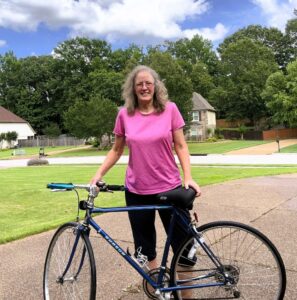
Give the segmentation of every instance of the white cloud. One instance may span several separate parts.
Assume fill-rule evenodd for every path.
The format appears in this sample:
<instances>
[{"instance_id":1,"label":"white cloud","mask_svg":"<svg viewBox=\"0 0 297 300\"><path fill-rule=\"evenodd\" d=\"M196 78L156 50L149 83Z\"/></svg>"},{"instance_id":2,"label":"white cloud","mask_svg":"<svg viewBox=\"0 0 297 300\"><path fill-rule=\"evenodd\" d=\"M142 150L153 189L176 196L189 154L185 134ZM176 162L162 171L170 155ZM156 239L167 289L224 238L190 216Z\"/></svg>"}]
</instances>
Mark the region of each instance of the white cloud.
<instances>
[{"instance_id":1,"label":"white cloud","mask_svg":"<svg viewBox=\"0 0 297 300\"><path fill-rule=\"evenodd\" d=\"M266 16L267 22L268 25L271 26L276 27L282 30L284 30L286 24L288 19L290 19L294 17L294 8L297 8L297 0L252 0L253 3L261 8L263 15Z\"/></svg>"},{"instance_id":2,"label":"white cloud","mask_svg":"<svg viewBox=\"0 0 297 300\"><path fill-rule=\"evenodd\" d=\"M229 30L230 29L226 28L223 24L219 23L213 29L209 28L194 29L186 30L185 29L184 33L187 38L192 38L193 36L197 34L202 36L206 39L213 41L216 41L221 40L225 37Z\"/></svg>"},{"instance_id":3,"label":"white cloud","mask_svg":"<svg viewBox=\"0 0 297 300\"><path fill-rule=\"evenodd\" d=\"M0 47L2 47L6 46L6 41L4 40L0 40Z\"/></svg>"},{"instance_id":4,"label":"white cloud","mask_svg":"<svg viewBox=\"0 0 297 300\"><path fill-rule=\"evenodd\" d=\"M20 31L33 31L38 29L38 26L42 23L51 28L56 28L65 27L69 28L71 36L81 35L84 36L105 38L110 41L129 39L131 41L148 41L169 39L173 38L190 37L197 33L211 40L221 39L226 33L227 29L221 24L217 24L215 28L195 28L183 30L181 24L188 19L195 18L204 13L209 9L208 1L204 0L75 0L53 0L49 1L31 0L0 0L0 27L4 27Z\"/></svg>"}]
</instances>

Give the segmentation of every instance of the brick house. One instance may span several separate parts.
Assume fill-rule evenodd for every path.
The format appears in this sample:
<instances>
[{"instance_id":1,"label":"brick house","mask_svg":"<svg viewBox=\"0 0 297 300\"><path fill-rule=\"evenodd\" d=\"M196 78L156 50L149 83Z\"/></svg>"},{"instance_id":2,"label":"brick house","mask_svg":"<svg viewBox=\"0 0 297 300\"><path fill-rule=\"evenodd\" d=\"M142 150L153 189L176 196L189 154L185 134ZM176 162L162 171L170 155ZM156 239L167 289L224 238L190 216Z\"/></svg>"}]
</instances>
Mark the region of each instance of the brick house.
<instances>
[{"instance_id":1,"label":"brick house","mask_svg":"<svg viewBox=\"0 0 297 300\"><path fill-rule=\"evenodd\" d=\"M198 93L194 92L192 97L193 105L192 116L192 120L190 128L187 135L187 139L190 140L202 141L206 139L213 134L216 127L216 115L214 107L211 106L207 100Z\"/></svg>"}]
</instances>

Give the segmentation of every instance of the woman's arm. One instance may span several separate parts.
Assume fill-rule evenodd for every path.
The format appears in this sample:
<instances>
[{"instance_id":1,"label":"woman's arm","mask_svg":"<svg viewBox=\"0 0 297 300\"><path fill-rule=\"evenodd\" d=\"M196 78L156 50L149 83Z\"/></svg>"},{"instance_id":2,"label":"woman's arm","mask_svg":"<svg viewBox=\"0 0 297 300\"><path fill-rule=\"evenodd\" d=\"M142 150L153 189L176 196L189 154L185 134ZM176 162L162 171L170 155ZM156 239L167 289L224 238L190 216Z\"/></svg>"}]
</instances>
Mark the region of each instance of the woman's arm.
<instances>
[{"instance_id":1,"label":"woman's arm","mask_svg":"<svg viewBox=\"0 0 297 300\"><path fill-rule=\"evenodd\" d=\"M123 136L117 136L116 134L115 138L115 142L112 148L108 153L104 161L100 167L98 169L95 175L91 180L90 184L96 184L96 182L102 179L102 178L117 161L118 161L122 154L124 149L125 143L125 137Z\"/></svg>"},{"instance_id":2,"label":"woman's arm","mask_svg":"<svg viewBox=\"0 0 297 300\"><path fill-rule=\"evenodd\" d=\"M183 171L184 177L184 184L187 189L190 186L196 190L198 196L202 195L201 194L201 190L198 184L192 179L190 163L190 157L187 144L183 133L183 129L181 128L174 131L173 134L174 148L177 155Z\"/></svg>"}]
</instances>

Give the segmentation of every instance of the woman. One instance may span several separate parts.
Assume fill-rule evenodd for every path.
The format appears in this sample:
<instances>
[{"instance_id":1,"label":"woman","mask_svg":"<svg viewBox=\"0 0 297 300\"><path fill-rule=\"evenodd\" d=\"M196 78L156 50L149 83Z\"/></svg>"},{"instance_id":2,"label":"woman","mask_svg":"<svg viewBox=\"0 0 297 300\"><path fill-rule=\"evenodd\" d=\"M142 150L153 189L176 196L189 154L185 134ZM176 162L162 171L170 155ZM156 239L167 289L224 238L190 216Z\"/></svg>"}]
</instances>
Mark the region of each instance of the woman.
<instances>
[{"instance_id":1,"label":"woman","mask_svg":"<svg viewBox=\"0 0 297 300\"><path fill-rule=\"evenodd\" d=\"M114 127L115 141L105 160L96 173L91 182L93 184L100 180L122 155L126 143L129 149L129 161L125 180L126 190L125 195L127 205L146 205L159 204L156 194L168 191L181 186L182 182L172 149L173 145L183 171L185 188L193 187L199 197L201 193L200 187L191 177L189 152L183 133L184 122L180 113L174 103L169 101L166 88L156 72L147 66L136 66L127 77L123 89L123 97L125 101L125 107L119 111ZM133 234L136 253L140 248L142 254L148 257L148 268L153 269L158 267L156 259L156 233L154 224L155 216L155 211L146 211L142 212L128 212ZM177 228L174 234L172 246L174 252L184 237L184 232ZM169 225L170 217L170 211L162 209L159 213L166 231Z\"/></svg>"}]
</instances>

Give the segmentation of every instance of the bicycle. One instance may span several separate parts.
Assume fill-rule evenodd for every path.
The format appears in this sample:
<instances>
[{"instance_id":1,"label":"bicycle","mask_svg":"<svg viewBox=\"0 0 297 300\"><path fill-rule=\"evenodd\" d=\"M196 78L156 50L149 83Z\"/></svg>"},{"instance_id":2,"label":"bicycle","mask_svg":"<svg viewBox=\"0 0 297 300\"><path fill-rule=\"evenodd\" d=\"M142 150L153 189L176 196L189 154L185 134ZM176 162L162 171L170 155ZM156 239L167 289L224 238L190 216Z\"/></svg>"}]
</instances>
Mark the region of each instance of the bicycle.
<instances>
[{"instance_id":1,"label":"bicycle","mask_svg":"<svg viewBox=\"0 0 297 300\"><path fill-rule=\"evenodd\" d=\"M94 206L94 200L98 193L98 188L88 185L82 185L59 183L50 183L47 187L55 191L76 191L78 198L78 208L85 211L85 216L82 222L72 222L66 223L57 229L50 243L45 262L43 282L44 299L96 299L96 266L92 247L89 238L91 228L95 229L116 251L122 257L143 277L143 290L150 299L183 299L188 291L187 299L230 299L234 298L249 299L283 299L286 287L286 273L283 261L277 249L265 235L250 226L236 222L228 221L218 221L205 224L197 228L197 216L194 212L195 218L189 223L183 210L179 207L180 199L170 199L166 196L166 201L164 205L154 205L104 208ZM171 222L159 268L147 271L143 266L146 262L140 254L141 263L137 261L129 252L124 250L91 218L93 213L124 212L132 210L158 210L167 209L172 210ZM173 231L173 226L177 222L185 227L188 233L187 237L173 257L169 267L167 263ZM122 191L125 187L116 185L110 185L100 182L98 186L100 191ZM88 193L87 200L79 200L77 189L85 189ZM187 203L182 205L190 206L194 200L195 194Z\"/></svg>"}]
</instances>

